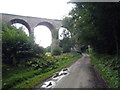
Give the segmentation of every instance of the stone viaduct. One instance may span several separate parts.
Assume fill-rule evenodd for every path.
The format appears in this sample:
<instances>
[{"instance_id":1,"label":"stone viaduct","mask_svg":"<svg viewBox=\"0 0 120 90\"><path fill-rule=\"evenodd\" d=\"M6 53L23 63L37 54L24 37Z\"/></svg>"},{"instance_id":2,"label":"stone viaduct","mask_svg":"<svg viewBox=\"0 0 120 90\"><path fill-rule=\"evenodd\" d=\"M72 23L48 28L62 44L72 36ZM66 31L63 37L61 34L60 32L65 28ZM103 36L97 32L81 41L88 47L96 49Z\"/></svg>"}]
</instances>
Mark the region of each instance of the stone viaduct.
<instances>
[{"instance_id":1,"label":"stone viaduct","mask_svg":"<svg viewBox=\"0 0 120 90\"><path fill-rule=\"evenodd\" d=\"M38 25L42 25L46 26L50 29L52 36L52 51L54 47L55 49L55 47L59 46L58 33L59 30L62 25L62 24L61 20L51 19L42 18L27 16L16 15L10 14L6 14L2 13L2 21L0 21L1 22L2 22L10 24L19 23L25 25L23 26L27 26L26 27L29 31L29 35L35 34L34 33L34 28L38 26Z\"/></svg>"}]
</instances>

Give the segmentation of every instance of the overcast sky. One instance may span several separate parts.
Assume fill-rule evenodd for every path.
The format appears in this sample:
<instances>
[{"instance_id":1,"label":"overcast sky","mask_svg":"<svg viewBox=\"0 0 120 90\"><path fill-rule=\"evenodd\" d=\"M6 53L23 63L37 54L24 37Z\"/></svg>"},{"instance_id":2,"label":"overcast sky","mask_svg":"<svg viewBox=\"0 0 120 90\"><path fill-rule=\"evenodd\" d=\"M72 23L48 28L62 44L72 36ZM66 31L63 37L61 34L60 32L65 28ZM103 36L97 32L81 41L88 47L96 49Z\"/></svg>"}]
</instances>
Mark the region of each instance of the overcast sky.
<instances>
[{"instance_id":1,"label":"overcast sky","mask_svg":"<svg viewBox=\"0 0 120 90\"><path fill-rule=\"evenodd\" d=\"M31 16L44 18L57 19L62 19L65 15L69 14L68 13L71 9L73 5L71 4L67 4L68 1L71 1L69 0L1 0L0 3L1 3L0 6L0 13L4 13L15 14L20 15Z\"/></svg>"},{"instance_id":2,"label":"overcast sky","mask_svg":"<svg viewBox=\"0 0 120 90\"><path fill-rule=\"evenodd\" d=\"M0 3L1 3L0 6L0 13L16 14L17 15L30 16L43 18L56 19L61 19L66 16L67 16L69 12L72 8L73 7L75 7L71 4L67 4L68 1L71 1L69 0L1 0ZM45 48L50 45L52 41L51 34L50 30L47 27L43 26L41 27L39 26L34 29L35 33L34 31L35 38L35 42L41 46L45 47ZM21 27L21 25L17 24L16 25L17 27ZM26 33L28 30L24 27L22 27L26 29Z\"/></svg>"}]
</instances>

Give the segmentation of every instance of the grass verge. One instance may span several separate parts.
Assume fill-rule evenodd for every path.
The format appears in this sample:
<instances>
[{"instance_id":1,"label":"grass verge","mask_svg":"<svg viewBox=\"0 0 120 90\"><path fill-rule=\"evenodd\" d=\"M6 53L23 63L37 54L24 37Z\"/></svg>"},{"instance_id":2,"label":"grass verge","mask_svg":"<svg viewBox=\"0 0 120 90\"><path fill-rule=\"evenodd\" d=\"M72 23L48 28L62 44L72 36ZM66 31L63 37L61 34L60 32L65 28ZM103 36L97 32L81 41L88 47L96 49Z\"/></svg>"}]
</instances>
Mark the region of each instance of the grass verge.
<instances>
[{"instance_id":1,"label":"grass verge","mask_svg":"<svg viewBox=\"0 0 120 90\"><path fill-rule=\"evenodd\" d=\"M51 76L56 72L60 70L65 67L66 67L72 63L76 60L82 56L80 55L72 55L72 58L70 54L69 57L67 54L67 57L63 58L66 60L58 60L57 64L58 63L60 63L56 65L58 65L57 68L53 69L48 69L52 67L46 68L46 72L45 70L30 70L28 71L25 67L23 71L21 69L21 72L15 72L14 71L14 70L8 73L10 75L6 75L8 76L4 78L4 81L3 86L8 89L19 88L32 88L39 83L40 83L46 79ZM57 57L60 58L60 56ZM19 67L18 70L19 71Z\"/></svg>"},{"instance_id":2,"label":"grass verge","mask_svg":"<svg viewBox=\"0 0 120 90\"><path fill-rule=\"evenodd\" d=\"M116 60L115 59L116 57L104 55L98 55L100 56L96 55L98 56L91 54L90 57L91 55L92 62L103 77L107 82L110 87L113 88L120 88L120 81L119 83L120 79L120 75L118 69L120 67L119 64L115 64L115 62L119 63L118 62L120 59L120 58ZM111 62L114 61L114 63Z\"/></svg>"}]
</instances>

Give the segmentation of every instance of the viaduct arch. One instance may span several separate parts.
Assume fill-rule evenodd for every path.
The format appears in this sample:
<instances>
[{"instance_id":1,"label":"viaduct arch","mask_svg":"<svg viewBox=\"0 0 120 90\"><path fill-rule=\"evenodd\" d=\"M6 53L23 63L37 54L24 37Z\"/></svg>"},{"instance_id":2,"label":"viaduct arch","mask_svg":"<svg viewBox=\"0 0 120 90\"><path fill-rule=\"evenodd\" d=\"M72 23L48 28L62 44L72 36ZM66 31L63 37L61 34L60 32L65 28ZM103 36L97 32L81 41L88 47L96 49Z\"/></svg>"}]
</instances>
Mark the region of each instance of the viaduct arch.
<instances>
[{"instance_id":1,"label":"viaduct arch","mask_svg":"<svg viewBox=\"0 0 120 90\"><path fill-rule=\"evenodd\" d=\"M38 25L42 25L46 26L50 29L52 36L52 51L54 47L55 49L55 47L59 46L58 33L59 30L62 25L62 24L61 20L53 19L40 18L36 17L26 16L17 15L9 14L2 13L2 20L0 20L0 22L2 22L10 24L19 23L25 25L23 26L27 26L26 27L29 31L29 35L33 34L34 32L34 28L38 26Z\"/></svg>"}]
</instances>

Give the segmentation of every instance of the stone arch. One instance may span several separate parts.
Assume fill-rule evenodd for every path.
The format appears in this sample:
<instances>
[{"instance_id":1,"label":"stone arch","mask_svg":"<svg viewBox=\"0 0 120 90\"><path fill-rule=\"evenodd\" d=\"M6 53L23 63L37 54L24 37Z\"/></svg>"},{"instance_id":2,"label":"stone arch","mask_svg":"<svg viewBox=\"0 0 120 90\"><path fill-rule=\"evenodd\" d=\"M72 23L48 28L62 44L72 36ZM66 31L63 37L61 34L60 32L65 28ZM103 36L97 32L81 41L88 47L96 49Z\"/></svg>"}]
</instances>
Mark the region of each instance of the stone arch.
<instances>
[{"instance_id":1,"label":"stone arch","mask_svg":"<svg viewBox=\"0 0 120 90\"><path fill-rule=\"evenodd\" d=\"M43 25L47 27L51 30L54 30L55 28L51 23L47 22L41 22L36 25L38 26L39 25Z\"/></svg>"},{"instance_id":2,"label":"stone arch","mask_svg":"<svg viewBox=\"0 0 120 90\"><path fill-rule=\"evenodd\" d=\"M31 32L31 29L28 23L25 21L21 19L13 19L9 22L12 24L17 23L23 24L28 30L30 35Z\"/></svg>"},{"instance_id":3,"label":"stone arch","mask_svg":"<svg viewBox=\"0 0 120 90\"><path fill-rule=\"evenodd\" d=\"M46 47L51 45L52 43L52 33L50 29L51 28L46 27L48 26L42 25L37 25L34 29L34 35L35 39L34 39L36 43L40 45L41 46L45 47L46 49Z\"/></svg>"},{"instance_id":4,"label":"stone arch","mask_svg":"<svg viewBox=\"0 0 120 90\"><path fill-rule=\"evenodd\" d=\"M52 36L52 38L56 38L57 40L58 36L58 33L57 35L58 31L54 28L56 27L52 24L48 22L41 22L37 24L36 27L40 25L42 25L48 27L50 29Z\"/></svg>"},{"instance_id":5,"label":"stone arch","mask_svg":"<svg viewBox=\"0 0 120 90\"><path fill-rule=\"evenodd\" d=\"M51 32L52 38L51 51L52 52L54 48L58 47L59 45L58 35L58 31L53 24L52 24L48 22L41 22L37 24L36 27L40 25L41 25L45 26L49 28Z\"/></svg>"}]
</instances>

